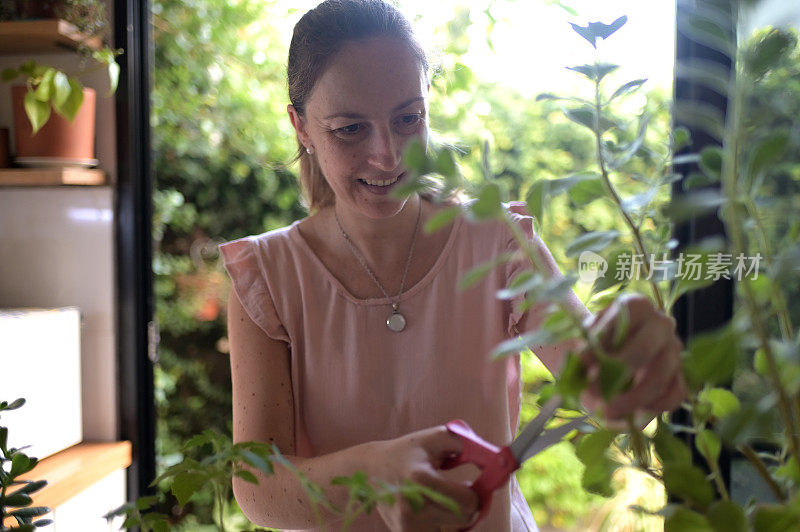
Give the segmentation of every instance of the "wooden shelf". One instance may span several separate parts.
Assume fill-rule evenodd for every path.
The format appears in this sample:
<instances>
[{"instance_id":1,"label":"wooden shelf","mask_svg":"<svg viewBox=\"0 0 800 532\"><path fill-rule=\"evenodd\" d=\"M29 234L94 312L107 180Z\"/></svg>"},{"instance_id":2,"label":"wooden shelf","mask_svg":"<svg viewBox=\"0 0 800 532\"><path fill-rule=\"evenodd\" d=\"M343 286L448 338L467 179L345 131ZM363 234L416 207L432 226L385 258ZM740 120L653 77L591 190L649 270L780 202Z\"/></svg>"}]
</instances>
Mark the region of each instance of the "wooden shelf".
<instances>
[{"instance_id":1,"label":"wooden shelf","mask_svg":"<svg viewBox=\"0 0 800 532\"><path fill-rule=\"evenodd\" d=\"M54 509L108 475L118 470L127 468L131 463L131 443L127 441L115 442L81 443L41 460L32 471L21 477L26 480L45 480L49 483L40 490L32 494L33 506L44 506Z\"/></svg>"},{"instance_id":2,"label":"wooden shelf","mask_svg":"<svg viewBox=\"0 0 800 532\"><path fill-rule=\"evenodd\" d=\"M37 53L58 52L77 49L82 42L94 49L102 48L102 41L100 37L96 37L89 39L79 32L75 26L63 20L55 19L43 19L40 20L0 22L0 55L5 55L23 53Z\"/></svg>"},{"instance_id":3,"label":"wooden shelf","mask_svg":"<svg viewBox=\"0 0 800 532\"><path fill-rule=\"evenodd\" d=\"M106 185L106 175L103 170L77 167L59 167L47 168L22 168L0 169L0 186L48 186L71 185Z\"/></svg>"}]
</instances>

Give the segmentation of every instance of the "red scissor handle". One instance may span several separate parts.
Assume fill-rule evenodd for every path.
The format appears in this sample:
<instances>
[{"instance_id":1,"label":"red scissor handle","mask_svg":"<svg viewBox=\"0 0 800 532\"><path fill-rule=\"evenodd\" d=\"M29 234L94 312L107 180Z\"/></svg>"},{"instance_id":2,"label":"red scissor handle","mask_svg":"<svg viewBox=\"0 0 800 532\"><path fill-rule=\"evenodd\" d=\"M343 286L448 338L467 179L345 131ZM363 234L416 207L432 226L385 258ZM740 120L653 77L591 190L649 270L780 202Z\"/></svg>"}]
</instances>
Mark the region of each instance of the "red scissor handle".
<instances>
[{"instance_id":1,"label":"red scissor handle","mask_svg":"<svg viewBox=\"0 0 800 532\"><path fill-rule=\"evenodd\" d=\"M494 490L506 483L513 472L518 469L519 465L508 447L498 447L482 439L462 420L454 420L445 424L449 431L459 437L463 443L463 451L458 455L450 456L444 460L441 469L451 469L457 466L468 463L476 465L482 472L470 487L479 495L480 512L478 518L466 528L461 530L466 531L474 527L488 513Z\"/></svg>"}]
</instances>

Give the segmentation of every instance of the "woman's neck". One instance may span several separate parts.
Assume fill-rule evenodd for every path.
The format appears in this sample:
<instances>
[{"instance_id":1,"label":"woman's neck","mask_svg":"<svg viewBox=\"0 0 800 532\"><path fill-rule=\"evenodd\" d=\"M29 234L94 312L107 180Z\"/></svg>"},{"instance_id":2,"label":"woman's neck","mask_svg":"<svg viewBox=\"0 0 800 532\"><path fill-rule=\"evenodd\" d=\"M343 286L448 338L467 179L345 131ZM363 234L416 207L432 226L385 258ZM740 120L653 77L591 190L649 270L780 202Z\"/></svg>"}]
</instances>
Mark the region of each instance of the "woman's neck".
<instances>
[{"instance_id":1,"label":"woman's neck","mask_svg":"<svg viewBox=\"0 0 800 532\"><path fill-rule=\"evenodd\" d=\"M374 219L363 216L338 206L329 207L330 224L343 245L348 247L341 234L342 229L346 234L352 243L371 267L380 269L385 268L390 270L399 267L404 267L408 258L411 242L415 235L419 240L425 217L425 209L420 196L415 195L408 198L401 210L396 215L386 218ZM336 220L337 215L341 227L341 231Z\"/></svg>"}]
</instances>

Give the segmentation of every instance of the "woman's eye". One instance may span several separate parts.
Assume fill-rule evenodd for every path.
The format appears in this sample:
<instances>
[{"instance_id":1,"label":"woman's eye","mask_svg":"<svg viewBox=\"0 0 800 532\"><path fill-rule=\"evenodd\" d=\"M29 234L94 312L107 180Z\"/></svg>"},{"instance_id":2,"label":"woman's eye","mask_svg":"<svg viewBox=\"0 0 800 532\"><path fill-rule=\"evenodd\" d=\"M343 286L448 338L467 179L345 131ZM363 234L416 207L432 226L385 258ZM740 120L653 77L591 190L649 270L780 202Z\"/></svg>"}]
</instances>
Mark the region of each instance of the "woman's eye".
<instances>
[{"instance_id":1,"label":"woman's eye","mask_svg":"<svg viewBox=\"0 0 800 532\"><path fill-rule=\"evenodd\" d=\"M422 119L422 116L418 113L402 115L397 119L397 123L401 130L412 133L415 132L418 125Z\"/></svg>"},{"instance_id":2,"label":"woman's eye","mask_svg":"<svg viewBox=\"0 0 800 532\"><path fill-rule=\"evenodd\" d=\"M338 128L334 130L337 133L345 135L353 135L357 133L362 129L361 124L355 123L357 124L353 124Z\"/></svg>"}]
</instances>

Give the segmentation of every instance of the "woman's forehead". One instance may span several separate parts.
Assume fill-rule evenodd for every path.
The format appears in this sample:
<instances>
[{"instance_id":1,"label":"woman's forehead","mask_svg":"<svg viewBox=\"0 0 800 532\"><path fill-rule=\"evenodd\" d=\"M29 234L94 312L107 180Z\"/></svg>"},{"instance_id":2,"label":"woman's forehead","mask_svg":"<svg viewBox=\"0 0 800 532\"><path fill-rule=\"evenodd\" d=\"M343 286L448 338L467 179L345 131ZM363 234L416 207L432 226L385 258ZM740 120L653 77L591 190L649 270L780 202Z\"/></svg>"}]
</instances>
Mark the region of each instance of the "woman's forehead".
<instances>
[{"instance_id":1,"label":"woman's forehead","mask_svg":"<svg viewBox=\"0 0 800 532\"><path fill-rule=\"evenodd\" d=\"M374 38L366 40L347 43L331 60L315 85L308 103L308 108L320 116L347 113L360 113L390 111L405 103L427 96L427 81L422 66L411 50L402 41L386 38Z\"/></svg>"}]
</instances>

